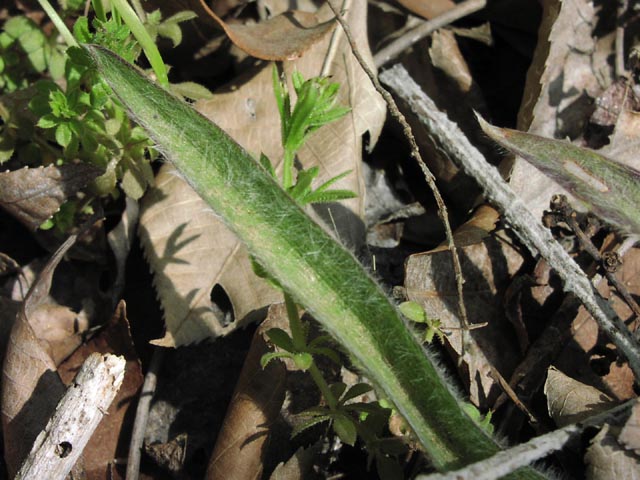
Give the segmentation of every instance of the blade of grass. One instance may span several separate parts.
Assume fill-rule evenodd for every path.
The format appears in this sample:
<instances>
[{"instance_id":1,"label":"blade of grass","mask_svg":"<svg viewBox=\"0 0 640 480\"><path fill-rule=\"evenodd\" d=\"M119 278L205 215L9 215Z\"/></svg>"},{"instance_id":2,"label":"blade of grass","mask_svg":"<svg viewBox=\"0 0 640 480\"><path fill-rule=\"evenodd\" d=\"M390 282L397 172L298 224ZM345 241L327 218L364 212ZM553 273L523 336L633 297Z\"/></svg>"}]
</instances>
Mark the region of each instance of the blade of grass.
<instances>
[{"instance_id":1,"label":"blade of grass","mask_svg":"<svg viewBox=\"0 0 640 480\"><path fill-rule=\"evenodd\" d=\"M498 444L461 410L459 403L414 336L405 325L397 309L351 253L339 244L308 216L258 163L223 131L189 106L149 81L131 66L101 47L86 46L101 74L128 110L131 117L144 128L160 150L190 184L247 246L249 251L300 305L304 306L347 351L368 376L390 399L405 418L438 470L447 470L490 456L499 450ZM524 469L515 473L513 478L545 478L533 470Z\"/></svg>"},{"instance_id":2,"label":"blade of grass","mask_svg":"<svg viewBox=\"0 0 640 480\"><path fill-rule=\"evenodd\" d=\"M112 4L131 31L134 36L142 48L157 78L159 84L166 87L169 84L166 66L154 41L149 35L141 21L138 17L136 13L126 0L111 0Z\"/></svg>"}]
</instances>

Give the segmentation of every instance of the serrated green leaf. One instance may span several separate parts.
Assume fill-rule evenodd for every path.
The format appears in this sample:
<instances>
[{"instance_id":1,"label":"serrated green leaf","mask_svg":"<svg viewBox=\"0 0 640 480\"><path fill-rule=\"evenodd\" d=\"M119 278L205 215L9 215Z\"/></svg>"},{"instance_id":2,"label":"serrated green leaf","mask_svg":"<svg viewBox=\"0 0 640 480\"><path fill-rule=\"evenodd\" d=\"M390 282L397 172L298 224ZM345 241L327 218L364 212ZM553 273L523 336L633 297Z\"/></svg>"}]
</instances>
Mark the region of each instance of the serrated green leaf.
<instances>
[{"instance_id":1,"label":"serrated green leaf","mask_svg":"<svg viewBox=\"0 0 640 480\"><path fill-rule=\"evenodd\" d=\"M303 422L302 422L294 427L291 434L291 438L294 438L302 432L318 424L332 420L330 416L326 414L322 415L314 416ZM298 415L299 416L303 416L304 412Z\"/></svg>"},{"instance_id":2,"label":"serrated green leaf","mask_svg":"<svg viewBox=\"0 0 640 480\"><path fill-rule=\"evenodd\" d=\"M333 395L336 399L338 399L342 396L345 391L347 387L345 383L343 382L338 382L331 384L329 387Z\"/></svg>"},{"instance_id":3,"label":"serrated green leaf","mask_svg":"<svg viewBox=\"0 0 640 480\"><path fill-rule=\"evenodd\" d=\"M332 361L337 365L341 365L342 363L339 356L336 351L330 348L326 347L310 347L309 345L308 349L310 353L317 355L322 355L328 358Z\"/></svg>"},{"instance_id":4,"label":"serrated green leaf","mask_svg":"<svg viewBox=\"0 0 640 480\"><path fill-rule=\"evenodd\" d=\"M284 352L268 352L270 353L263 354L260 361L261 367L262 368L264 369L272 360L276 359L287 358L291 358L291 354Z\"/></svg>"},{"instance_id":5,"label":"serrated green leaf","mask_svg":"<svg viewBox=\"0 0 640 480\"><path fill-rule=\"evenodd\" d=\"M623 232L628 234L640 232L640 172L630 167L603 156L592 150L574 145L566 141L555 140L513 130L500 128L492 126L477 116L483 131L496 142L508 150L522 157L573 194L598 216Z\"/></svg>"},{"instance_id":6,"label":"serrated green leaf","mask_svg":"<svg viewBox=\"0 0 640 480\"><path fill-rule=\"evenodd\" d=\"M213 93L205 87L197 83L193 82L182 82L175 84L171 84L171 90L176 94L192 100L208 99L213 97Z\"/></svg>"},{"instance_id":7,"label":"serrated green leaf","mask_svg":"<svg viewBox=\"0 0 640 480\"><path fill-rule=\"evenodd\" d=\"M357 197L357 194L349 190L331 190L322 192L313 191L303 198L303 204L316 203L327 203L336 202Z\"/></svg>"},{"instance_id":8,"label":"serrated green leaf","mask_svg":"<svg viewBox=\"0 0 640 480\"><path fill-rule=\"evenodd\" d=\"M59 124L60 120L52 114L47 114L40 118L36 124L36 126L44 129L48 129L53 128L57 125Z\"/></svg>"}]
</instances>

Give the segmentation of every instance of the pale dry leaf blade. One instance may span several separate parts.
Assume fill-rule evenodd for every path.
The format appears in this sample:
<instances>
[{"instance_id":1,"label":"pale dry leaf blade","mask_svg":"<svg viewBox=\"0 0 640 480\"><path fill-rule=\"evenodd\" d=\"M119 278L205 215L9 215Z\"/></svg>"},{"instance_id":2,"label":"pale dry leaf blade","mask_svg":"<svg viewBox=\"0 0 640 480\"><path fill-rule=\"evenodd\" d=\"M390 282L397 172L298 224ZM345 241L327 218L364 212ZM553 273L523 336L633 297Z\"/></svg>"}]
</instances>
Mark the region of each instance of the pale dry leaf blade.
<instances>
[{"instance_id":1,"label":"pale dry leaf blade","mask_svg":"<svg viewBox=\"0 0 640 480\"><path fill-rule=\"evenodd\" d=\"M145 255L154 273L154 284L163 307L166 326L166 336L152 343L162 346L179 346L221 336L240 326L248 313L278 299L280 294L252 273L245 250L235 236L213 214L202 199L182 179L175 175L173 167L164 164L156 179L156 184L142 201L139 232ZM235 322L227 326L211 299L211 291L217 284L221 285L231 299L234 309Z\"/></svg>"},{"instance_id":2,"label":"pale dry leaf blade","mask_svg":"<svg viewBox=\"0 0 640 480\"><path fill-rule=\"evenodd\" d=\"M538 41L532 62L528 72L517 124L517 129L549 138L575 138L583 132L583 127L593 109L592 99L597 98L605 83L614 79L611 58L615 33L609 31L602 37L602 29L598 29L598 6L587 0L564 1L558 0L543 1L543 12L538 34ZM571 195L556 183L552 182L531 165L519 158L511 157L504 162L502 171L510 172L509 179L511 187L537 218L541 217L552 195L559 193Z\"/></svg>"},{"instance_id":3,"label":"pale dry leaf blade","mask_svg":"<svg viewBox=\"0 0 640 480\"><path fill-rule=\"evenodd\" d=\"M585 478L588 480L606 480L615 479L636 480L640 480L640 458L635 455L631 452L627 451L619 444L614 435L610 426L605 424L599 433L593 438L584 458L586 466Z\"/></svg>"}]
</instances>

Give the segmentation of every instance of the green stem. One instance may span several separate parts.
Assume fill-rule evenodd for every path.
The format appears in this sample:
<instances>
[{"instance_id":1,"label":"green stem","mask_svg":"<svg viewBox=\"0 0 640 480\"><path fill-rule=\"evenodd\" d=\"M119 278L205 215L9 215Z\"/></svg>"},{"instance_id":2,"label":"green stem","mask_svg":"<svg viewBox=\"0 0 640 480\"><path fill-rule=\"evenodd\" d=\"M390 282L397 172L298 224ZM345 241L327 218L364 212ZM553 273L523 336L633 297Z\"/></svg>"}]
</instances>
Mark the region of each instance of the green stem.
<instances>
[{"instance_id":1,"label":"green stem","mask_svg":"<svg viewBox=\"0 0 640 480\"><path fill-rule=\"evenodd\" d=\"M69 46L79 46L75 38L55 9L52 6L48 0L38 0L41 6L45 12L49 17L62 37L63 37L68 47Z\"/></svg>"},{"instance_id":2,"label":"green stem","mask_svg":"<svg viewBox=\"0 0 640 480\"><path fill-rule=\"evenodd\" d=\"M296 303L290 295L286 293L284 293L285 304L288 317L291 334L294 346L298 350L303 350L306 346L306 337L304 331L304 327L301 320Z\"/></svg>"},{"instance_id":3,"label":"green stem","mask_svg":"<svg viewBox=\"0 0 640 480\"><path fill-rule=\"evenodd\" d=\"M459 403L420 345L380 286L369 276L354 256L311 219L258 163L223 131L188 105L151 82L130 65L101 47L86 46L102 75L136 122L141 125L179 172L246 245L248 250L277 282L302 306L348 351L353 360L396 406L411 427L436 468L443 471L460 467L496 454L500 449L496 442L462 410ZM520 469L511 478L541 479L542 475L530 469Z\"/></svg>"},{"instance_id":4,"label":"green stem","mask_svg":"<svg viewBox=\"0 0 640 480\"><path fill-rule=\"evenodd\" d=\"M295 152L285 147L283 158L283 176L282 185L284 190L286 191L293 186L293 174L294 164Z\"/></svg>"},{"instance_id":5,"label":"green stem","mask_svg":"<svg viewBox=\"0 0 640 480\"><path fill-rule=\"evenodd\" d=\"M308 370L312 378L316 384L322 395L327 405L331 411L335 411L338 404L338 399L336 399L323 376L320 370L317 366L314 361L311 365Z\"/></svg>"},{"instance_id":6,"label":"green stem","mask_svg":"<svg viewBox=\"0 0 640 480\"><path fill-rule=\"evenodd\" d=\"M157 78L158 83L165 88L169 85L167 71L166 67L162 59L159 51L155 43L151 38L136 13L126 0L111 0L113 6L127 25L142 48Z\"/></svg>"},{"instance_id":7,"label":"green stem","mask_svg":"<svg viewBox=\"0 0 640 480\"><path fill-rule=\"evenodd\" d=\"M106 14L102 0L92 0L92 5L97 19L103 22L106 22L107 20Z\"/></svg>"}]
</instances>

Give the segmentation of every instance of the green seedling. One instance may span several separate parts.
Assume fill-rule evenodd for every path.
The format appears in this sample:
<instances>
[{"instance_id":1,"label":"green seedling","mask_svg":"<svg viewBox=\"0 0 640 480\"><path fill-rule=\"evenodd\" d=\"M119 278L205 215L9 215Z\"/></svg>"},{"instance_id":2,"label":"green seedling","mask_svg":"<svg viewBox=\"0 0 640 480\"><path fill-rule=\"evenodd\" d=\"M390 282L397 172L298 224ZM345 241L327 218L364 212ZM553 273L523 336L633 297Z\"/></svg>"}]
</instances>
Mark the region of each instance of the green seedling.
<instances>
[{"instance_id":1,"label":"green seedling","mask_svg":"<svg viewBox=\"0 0 640 480\"><path fill-rule=\"evenodd\" d=\"M395 406L408 423L434 465L439 470L453 469L495 454L500 449L496 442L463 411L460 404L403 321L398 310L380 287L366 272L353 255L316 224L260 164L223 131L184 102L150 81L136 69L113 54L97 46L85 46L99 71L135 121L144 128L166 157L247 247L258 263L291 297L295 304L302 305L349 354L353 361ZM521 469L508 477L513 478L545 478L540 474L530 469Z\"/></svg>"},{"instance_id":2,"label":"green seedling","mask_svg":"<svg viewBox=\"0 0 640 480\"><path fill-rule=\"evenodd\" d=\"M410 301L408 302L404 302L399 305L399 309L404 316L410 320L416 323L425 325L425 330L423 338L423 341L428 344L432 343L434 336L437 336L440 341L443 342L445 334L441 329L442 325L440 320L429 317L421 306L415 302Z\"/></svg>"},{"instance_id":3,"label":"green seedling","mask_svg":"<svg viewBox=\"0 0 640 480\"><path fill-rule=\"evenodd\" d=\"M70 199L52 219L47 220L40 228L47 229L54 228L62 235L74 224L77 213L88 211L90 202L97 197L118 197L120 188L130 198L139 199L154 178L150 163L156 155L145 132L130 121L121 105L110 96L110 89L97 73L85 51L78 47L79 43L101 44L133 63L149 43L154 43L153 48L146 48L150 63L158 69L161 62L166 76L166 68L155 47L155 39L159 36L169 37L176 45L181 39L179 23L193 17L193 12L181 12L163 21L158 10L145 16L145 24L117 10L113 1L107 10L101 0L92 0L96 15L91 22L81 14L75 21L72 33L60 15L75 16L85 2L65 2L62 14L46 0L41 0L41 5L48 14L61 35L53 34L46 36L32 20L21 16L11 17L0 36L0 85L4 93L0 103L0 164L14 157L22 165L34 166L82 161L101 167L105 173L94 181L83 200ZM182 90L195 90L192 86L183 86ZM160 79L163 74L159 69L155 75Z\"/></svg>"},{"instance_id":4,"label":"green seedling","mask_svg":"<svg viewBox=\"0 0 640 480\"><path fill-rule=\"evenodd\" d=\"M630 167L603 156L592 150L574 145L569 142L546 138L518 131L494 127L477 117L484 132L496 142L513 153L522 157L573 194L598 216L625 234L640 234L640 172Z\"/></svg>"}]
</instances>

